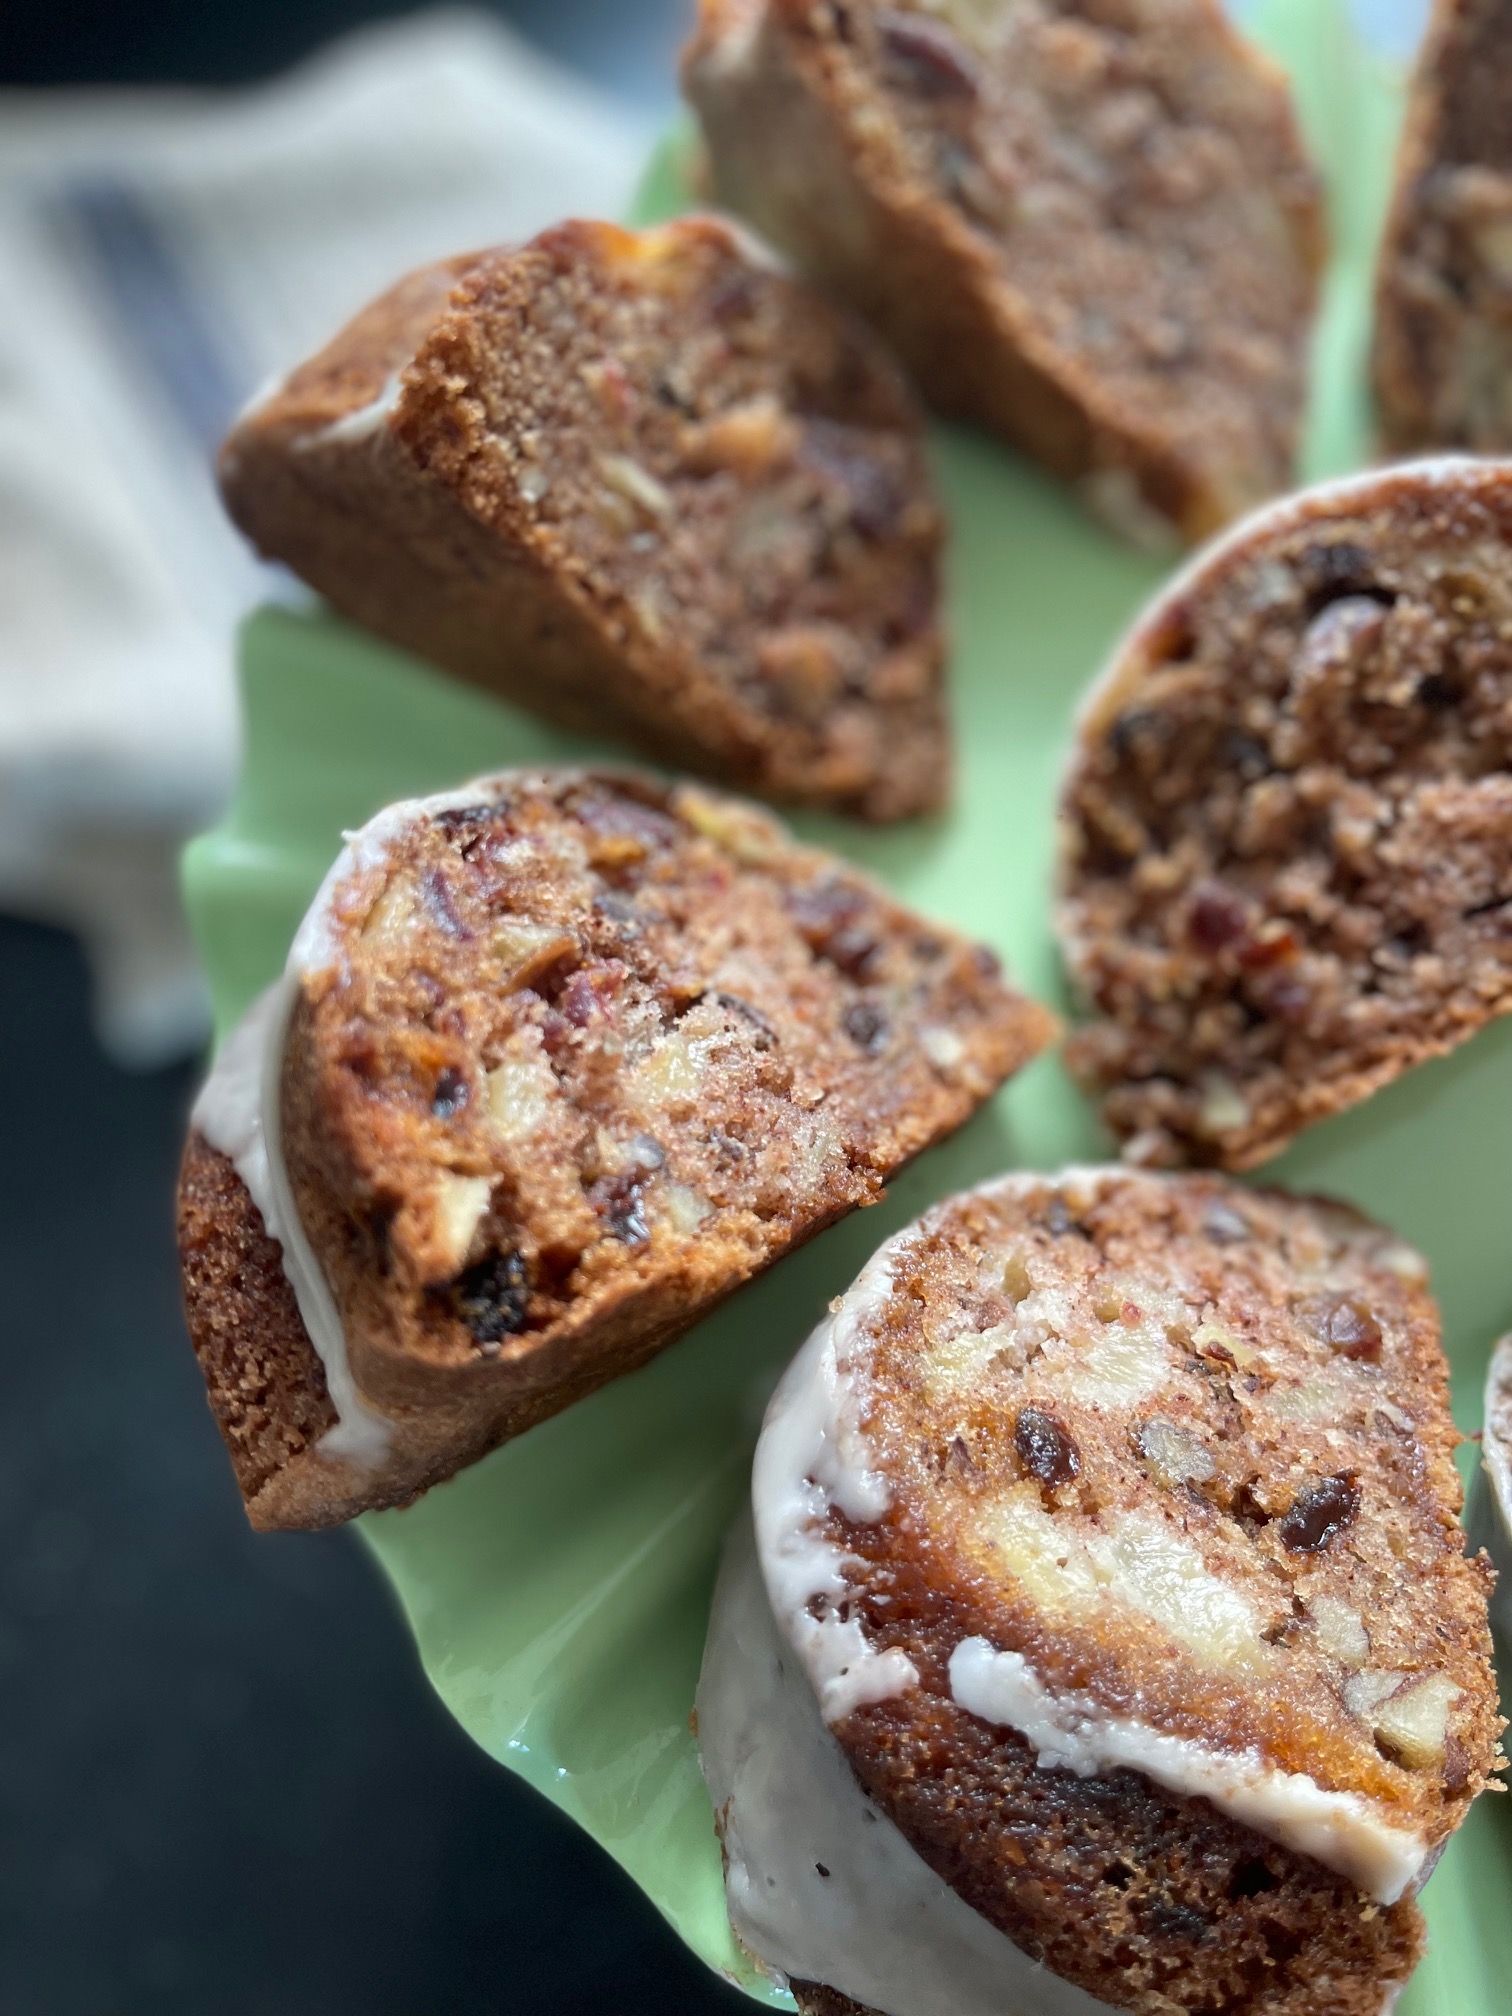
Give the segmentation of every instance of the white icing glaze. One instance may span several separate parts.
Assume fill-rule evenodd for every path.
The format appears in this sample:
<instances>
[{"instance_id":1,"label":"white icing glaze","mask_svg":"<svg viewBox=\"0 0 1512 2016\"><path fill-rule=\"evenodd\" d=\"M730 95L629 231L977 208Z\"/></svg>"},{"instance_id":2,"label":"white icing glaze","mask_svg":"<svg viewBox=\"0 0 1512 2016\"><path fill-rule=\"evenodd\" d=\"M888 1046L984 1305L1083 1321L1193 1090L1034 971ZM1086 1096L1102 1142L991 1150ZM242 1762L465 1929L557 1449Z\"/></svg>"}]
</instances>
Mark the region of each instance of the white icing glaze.
<instances>
[{"instance_id":1,"label":"white icing glaze","mask_svg":"<svg viewBox=\"0 0 1512 2016\"><path fill-rule=\"evenodd\" d=\"M1224 1753L1157 1731L1142 1722L1109 1714L1088 1698L1057 1696L1046 1689L1020 1654L1000 1651L983 1638L968 1638L956 1647L949 1664L952 1694L959 1707L989 1723L1014 1728L1031 1742L1042 1769L1068 1769L1085 1778L1128 1768L1172 1792L1202 1798L1256 1831L1347 1876L1380 1904L1394 1903L1420 1875L1426 1850L1418 1836L1384 1824L1358 1795L1326 1791L1307 1775L1280 1771L1256 1755Z\"/></svg>"},{"instance_id":2,"label":"white icing glaze","mask_svg":"<svg viewBox=\"0 0 1512 2016\"><path fill-rule=\"evenodd\" d=\"M840 1614L848 1583L845 1557L823 1534L826 1513L832 1505L858 1524L874 1523L886 1513L891 1499L885 1479L870 1466L859 1419L865 1396L864 1378L847 1353L858 1323L885 1303L890 1286L890 1247L884 1246L829 1318L818 1326L780 1383L771 1401L753 1465L753 1507L762 1567L773 1608L785 1636L802 1658L826 1721L840 1721L856 1707L907 1691L920 1677L911 1662L897 1651L878 1653L869 1648L859 1622ZM815 1598L828 1599L819 1618L810 1613Z\"/></svg>"},{"instance_id":3,"label":"white icing glaze","mask_svg":"<svg viewBox=\"0 0 1512 2016\"><path fill-rule=\"evenodd\" d=\"M739 1940L773 1973L826 1984L887 2016L1111 2016L1108 2007L1035 1963L937 1877L865 1796L777 1630L757 1563L750 1521L742 1517L729 1543L714 1602L696 1704L702 1765L722 1827L730 1917Z\"/></svg>"},{"instance_id":4,"label":"white icing glaze","mask_svg":"<svg viewBox=\"0 0 1512 2016\"><path fill-rule=\"evenodd\" d=\"M876 1522L890 1507L890 1490L863 1432L869 1382L860 1327L887 1301L894 1252L920 1230L916 1224L885 1244L805 1345L776 1390L759 1443L753 1471L753 1509L759 1556L777 1626L803 1663L826 1721L836 1722L861 1703L899 1694L918 1684L918 1673L903 1654L873 1652L846 1608L847 1558L823 1530L831 1506L857 1524ZM962 1683L985 1708L960 1704L1025 1734L1047 1767L1066 1764L1086 1775L1125 1764L1173 1790L1194 1792L1247 1825L1346 1875L1381 1902L1394 1902L1423 1872L1427 1849L1419 1838L1384 1821L1360 1795L1328 1791L1304 1774L1288 1773L1252 1754L1226 1754L1103 1711L1084 1699L1058 1701L1018 1657L981 1643L986 1656L1005 1659L990 1690L978 1653L967 1653ZM1056 1179L1021 1173L983 1185L976 1194L990 1198L1023 1194L1051 1181L1069 1201L1129 1176L1127 1171L1096 1167L1068 1170ZM925 1227L956 1207L948 1199L919 1221ZM825 1599L817 1619L811 1612L816 1598Z\"/></svg>"},{"instance_id":5,"label":"white icing glaze","mask_svg":"<svg viewBox=\"0 0 1512 2016\"><path fill-rule=\"evenodd\" d=\"M320 428L298 438L294 445L301 451L336 444L360 442L378 433L398 405L402 390L400 371L391 373L374 399Z\"/></svg>"}]
</instances>

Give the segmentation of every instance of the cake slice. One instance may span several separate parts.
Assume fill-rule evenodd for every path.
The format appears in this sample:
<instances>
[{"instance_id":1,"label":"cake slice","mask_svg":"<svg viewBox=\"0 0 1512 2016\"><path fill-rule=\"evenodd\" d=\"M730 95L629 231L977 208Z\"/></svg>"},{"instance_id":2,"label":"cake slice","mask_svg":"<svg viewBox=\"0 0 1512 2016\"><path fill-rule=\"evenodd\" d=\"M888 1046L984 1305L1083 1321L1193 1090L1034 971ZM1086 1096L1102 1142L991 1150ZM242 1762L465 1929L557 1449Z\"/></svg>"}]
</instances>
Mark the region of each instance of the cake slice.
<instances>
[{"instance_id":1,"label":"cake slice","mask_svg":"<svg viewBox=\"0 0 1512 2016\"><path fill-rule=\"evenodd\" d=\"M642 777L566 770L504 773L443 797L392 806L347 842L295 940L286 975L229 1042L196 1107L180 1185L179 1236L190 1331L253 1524L316 1526L401 1502L654 1353L741 1283L835 1219L876 1199L899 1166L959 1125L1052 1035L1053 1018L1011 990L993 954L907 911L839 859L795 844L777 822L738 800Z\"/></svg>"},{"instance_id":2,"label":"cake slice","mask_svg":"<svg viewBox=\"0 0 1512 2016\"><path fill-rule=\"evenodd\" d=\"M991 428L1082 488L1101 513L1142 539L1203 535L1288 484L1296 448L1322 239L1319 188L1298 136L1284 79L1228 22L1216 0L1114 0L1098 7L1051 0L703 0L683 83L702 121L715 193L886 333L935 409Z\"/></svg>"},{"instance_id":3,"label":"cake slice","mask_svg":"<svg viewBox=\"0 0 1512 2016\"><path fill-rule=\"evenodd\" d=\"M1413 80L1392 208L1378 273L1374 377L1385 442L1398 453L1455 446L1490 453L1512 450L1512 123L1512 14L1497 0L1438 0Z\"/></svg>"},{"instance_id":4,"label":"cake slice","mask_svg":"<svg viewBox=\"0 0 1512 2016\"><path fill-rule=\"evenodd\" d=\"M1166 2016L1383 2016L1424 1945L1417 1890L1499 1760L1484 1561L1464 1555L1445 1361L1421 1258L1342 1205L1246 1190L1223 1179L1110 1169L1005 1178L941 1204L884 1246L795 1361L771 1404L753 1467L754 1538L734 1545L716 1600L697 1709L702 1756L722 1829L734 1929L760 1959L788 1976L806 2013L872 2008L890 2016L1090 2016L1103 2007Z\"/></svg>"},{"instance_id":5,"label":"cake slice","mask_svg":"<svg viewBox=\"0 0 1512 2016\"><path fill-rule=\"evenodd\" d=\"M939 597L940 513L929 477L919 416L895 362L868 329L768 263L725 223L693 217L641 234L598 223L568 222L525 244L446 262L407 277L241 418L221 455L221 486L232 517L265 556L285 562L346 615L440 666L572 730L620 739L663 761L774 797L889 820L940 807L948 793L950 758Z\"/></svg>"},{"instance_id":6,"label":"cake slice","mask_svg":"<svg viewBox=\"0 0 1512 2016\"><path fill-rule=\"evenodd\" d=\"M1277 1152L1299 1130L1358 1101L1422 1060L1453 1048L1512 1005L1512 466L1445 460L1328 485L1256 515L1161 594L1121 646L1085 706L1064 795L1060 935L1070 973L1091 1018L1068 1043L1067 1057L1136 1161L1200 1160L1243 1169Z\"/></svg>"}]
</instances>

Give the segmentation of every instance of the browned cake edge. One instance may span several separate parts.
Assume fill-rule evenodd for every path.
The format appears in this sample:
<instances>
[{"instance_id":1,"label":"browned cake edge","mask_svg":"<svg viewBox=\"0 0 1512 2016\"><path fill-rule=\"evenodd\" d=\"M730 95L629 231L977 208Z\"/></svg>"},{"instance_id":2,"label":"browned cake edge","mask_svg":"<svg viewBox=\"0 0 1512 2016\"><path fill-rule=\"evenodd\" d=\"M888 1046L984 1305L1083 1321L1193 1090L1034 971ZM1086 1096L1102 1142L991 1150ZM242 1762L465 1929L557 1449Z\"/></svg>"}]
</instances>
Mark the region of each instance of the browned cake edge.
<instances>
[{"instance_id":1,"label":"browned cake edge","mask_svg":"<svg viewBox=\"0 0 1512 2016\"><path fill-rule=\"evenodd\" d=\"M181 1172L178 1197L178 1235L187 1323L213 1412L228 1449L250 1521L257 1529L316 1528L344 1522L365 1511L404 1505L502 1443L643 1363L715 1307L756 1271L749 1266L689 1300L681 1277L662 1284L654 1307L609 1308L593 1325L567 1332L524 1360L471 1366L461 1376L417 1362L399 1369L409 1405L385 1410L395 1427L388 1459L377 1469L320 1454L318 1440L336 1421L322 1367L297 1308L276 1241L269 1237L255 1202L229 1159L191 1131ZM307 1191L300 1204L322 1231L339 1236L340 1215L331 1198ZM793 1250L833 1222L825 1217L801 1228L782 1251Z\"/></svg>"}]
</instances>

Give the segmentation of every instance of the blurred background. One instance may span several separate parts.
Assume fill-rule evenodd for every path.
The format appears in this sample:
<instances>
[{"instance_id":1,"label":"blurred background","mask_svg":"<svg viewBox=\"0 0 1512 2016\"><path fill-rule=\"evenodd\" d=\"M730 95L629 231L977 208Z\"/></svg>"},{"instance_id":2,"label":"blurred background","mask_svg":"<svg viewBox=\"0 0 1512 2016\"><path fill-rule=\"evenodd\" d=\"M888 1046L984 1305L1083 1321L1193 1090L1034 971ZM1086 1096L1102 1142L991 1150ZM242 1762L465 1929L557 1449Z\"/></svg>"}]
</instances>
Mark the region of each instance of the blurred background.
<instances>
[{"instance_id":1,"label":"blurred background","mask_svg":"<svg viewBox=\"0 0 1512 2016\"><path fill-rule=\"evenodd\" d=\"M751 2006L707 1977L600 1852L467 1742L429 1693L401 1624L358 1544L341 1535L255 1537L247 1529L183 1333L170 1227L175 1160L206 1037L204 1001L177 909L172 867L183 837L215 818L238 759L229 633L239 611L282 586L247 558L216 512L208 472L213 445L258 382L312 347L375 288L422 257L534 230L567 208L613 214L675 104L674 61L694 0L515 0L421 14L369 1L0 0L0 786L0 1928L0 2015L463 2016L472 2011L733 2011ZM1356 0L1364 25L1395 55L1411 50L1426 0Z\"/></svg>"}]
</instances>

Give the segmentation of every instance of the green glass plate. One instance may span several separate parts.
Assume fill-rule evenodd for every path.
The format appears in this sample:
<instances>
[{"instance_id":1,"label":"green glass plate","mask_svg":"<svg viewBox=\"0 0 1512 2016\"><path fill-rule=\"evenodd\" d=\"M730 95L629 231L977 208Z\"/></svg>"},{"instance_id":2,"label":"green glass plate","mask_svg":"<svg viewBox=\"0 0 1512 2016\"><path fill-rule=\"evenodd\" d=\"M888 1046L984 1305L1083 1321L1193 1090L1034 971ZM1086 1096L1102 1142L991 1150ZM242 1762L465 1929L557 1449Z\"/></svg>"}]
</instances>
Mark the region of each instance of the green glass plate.
<instances>
[{"instance_id":1,"label":"green glass plate","mask_svg":"<svg viewBox=\"0 0 1512 2016\"><path fill-rule=\"evenodd\" d=\"M924 1159L878 1204L789 1259L649 1367L543 1425L407 1511L367 1517L359 1528L398 1594L438 1694L478 1744L555 1801L619 1860L697 1954L762 2000L791 2009L791 1999L754 1974L727 1929L718 1850L688 1722L720 1537L745 1487L751 1445L769 1385L822 1310L883 1238L939 1195L1012 1166L1049 1167L1102 1152L1085 1107L1052 1059L1039 1061L953 1142ZM1075 698L1162 568L1103 535L1056 486L985 440L940 428L934 458L954 529L949 559L960 777L957 810L942 820L878 834L816 817L798 822L808 835L864 861L903 897L993 942L1031 990L1055 1000L1060 986L1047 921L1053 795ZM279 969L292 933L346 829L389 800L451 784L492 766L584 754L586 746L447 681L326 615L266 609L248 622L240 643L247 754L227 819L188 850L185 885L223 1032ZM1344 1195L1389 1220L1430 1255L1446 1315L1461 1421L1472 1427L1488 1341L1512 1323L1512 1025L1505 1025L1310 1136L1266 1177ZM1369 448L1363 369L1371 259L1400 109L1398 87L1354 42L1342 0L1267 0L1251 26L1294 74L1304 116L1331 181L1335 238L1307 459L1310 476L1357 466ZM1500 2016L1512 1974L1512 1829L1487 1799L1447 1855L1426 1896L1435 1942L1402 2016ZM653 169L641 207L648 218L680 205L676 147Z\"/></svg>"}]
</instances>

